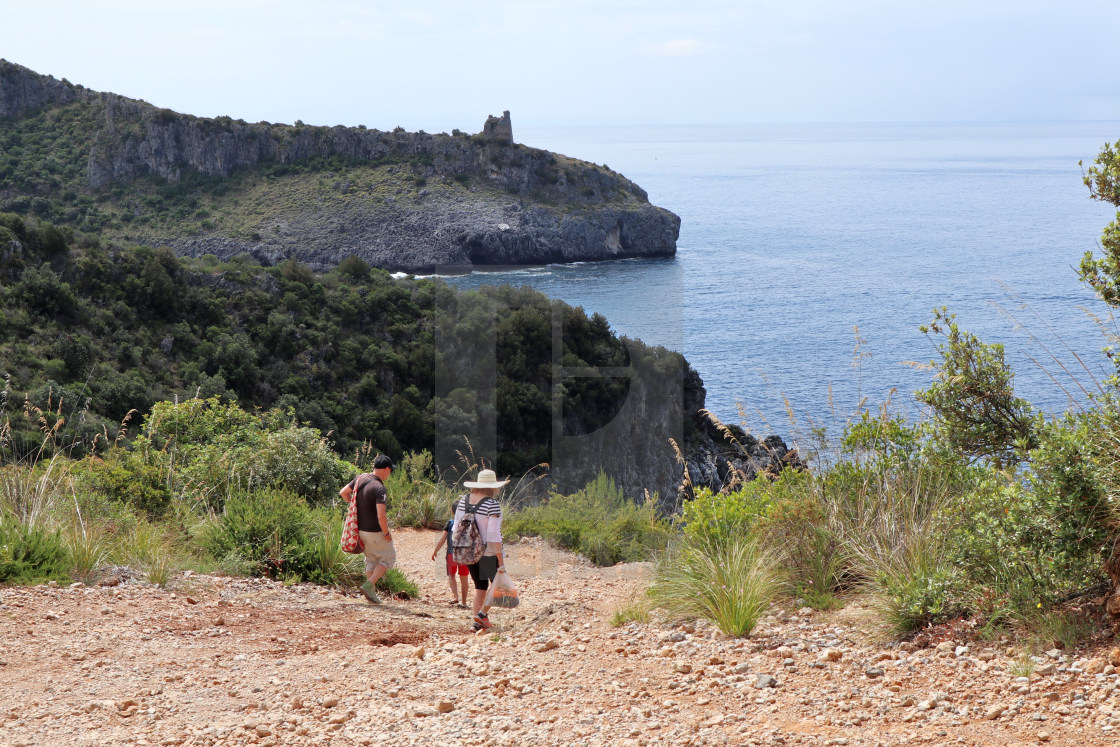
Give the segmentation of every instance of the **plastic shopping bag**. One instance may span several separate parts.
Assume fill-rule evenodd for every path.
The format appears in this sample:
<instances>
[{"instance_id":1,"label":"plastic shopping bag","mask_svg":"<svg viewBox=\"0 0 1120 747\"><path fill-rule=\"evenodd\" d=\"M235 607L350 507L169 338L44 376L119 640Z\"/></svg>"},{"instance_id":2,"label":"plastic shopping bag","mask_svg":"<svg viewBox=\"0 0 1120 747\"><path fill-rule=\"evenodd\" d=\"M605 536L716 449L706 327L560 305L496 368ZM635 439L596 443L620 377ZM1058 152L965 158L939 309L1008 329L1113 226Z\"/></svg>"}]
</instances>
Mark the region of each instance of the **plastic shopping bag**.
<instances>
[{"instance_id":1,"label":"plastic shopping bag","mask_svg":"<svg viewBox=\"0 0 1120 747\"><path fill-rule=\"evenodd\" d=\"M484 604L488 606L507 608L517 607L519 603L518 590L506 572L499 572L491 583L487 592Z\"/></svg>"}]
</instances>

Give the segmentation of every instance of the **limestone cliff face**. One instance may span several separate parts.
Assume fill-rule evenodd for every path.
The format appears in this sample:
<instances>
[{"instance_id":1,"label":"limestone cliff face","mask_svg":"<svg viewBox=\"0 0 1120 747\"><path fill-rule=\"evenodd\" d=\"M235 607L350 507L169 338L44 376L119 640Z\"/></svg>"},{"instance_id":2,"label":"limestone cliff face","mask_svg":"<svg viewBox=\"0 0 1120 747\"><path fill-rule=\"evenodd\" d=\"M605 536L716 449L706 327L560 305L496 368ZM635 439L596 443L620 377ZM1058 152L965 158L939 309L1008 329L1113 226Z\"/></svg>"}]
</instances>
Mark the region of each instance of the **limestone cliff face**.
<instances>
[{"instance_id":1,"label":"limestone cliff face","mask_svg":"<svg viewBox=\"0 0 1120 747\"><path fill-rule=\"evenodd\" d=\"M213 253L224 259L245 251L269 263L291 257L321 270L353 254L380 268L418 272L445 269L467 270L473 265L569 262L640 256L668 256L674 254L680 221L676 215L650 204L644 190L626 178L603 167L514 143L509 113L490 118L480 135L385 132L360 128L249 123L224 117L206 119L181 114L113 94L94 92L0 60L0 118L16 120L49 107L86 106L96 110L97 130L88 135L87 187L93 191L127 186L142 177L155 177L173 184L189 178L227 179L262 167L327 161L344 166L364 165L387 169L408 165L416 181L432 181L432 186L405 200L377 195L324 206L313 200L292 200L281 210L263 211L248 230L236 230L216 220L203 231L179 231L176 227L140 230L136 238L191 255Z\"/></svg>"},{"instance_id":2,"label":"limestone cliff face","mask_svg":"<svg viewBox=\"0 0 1120 747\"><path fill-rule=\"evenodd\" d=\"M0 117L9 118L17 118L29 111L50 105L69 103L80 96L87 96L91 93L64 80L57 80L50 76L43 76L21 67L0 59Z\"/></svg>"}]
</instances>

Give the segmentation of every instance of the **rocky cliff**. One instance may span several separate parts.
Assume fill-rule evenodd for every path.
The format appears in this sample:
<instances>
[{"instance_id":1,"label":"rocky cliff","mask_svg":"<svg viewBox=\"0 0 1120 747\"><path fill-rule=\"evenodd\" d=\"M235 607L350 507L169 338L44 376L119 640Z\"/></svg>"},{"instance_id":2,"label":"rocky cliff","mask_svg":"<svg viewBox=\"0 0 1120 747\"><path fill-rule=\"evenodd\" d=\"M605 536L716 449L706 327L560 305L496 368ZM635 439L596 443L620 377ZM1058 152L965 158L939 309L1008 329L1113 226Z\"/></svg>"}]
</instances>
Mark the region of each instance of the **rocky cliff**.
<instances>
[{"instance_id":1,"label":"rocky cliff","mask_svg":"<svg viewBox=\"0 0 1120 747\"><path fill-rule=\"evenodd\" d=\"M60 222L88 220L129 240L164 245L191 256L213 253L223 260L245 251L270 264L290 257L322 270L354 254L376 267L404 271L466 270L474 265L551 263L674 254L680 218L649 203L645 190L608 168L514 143L509 113L489 119L478 135L373 130L360 127L324 127L192 117L110 93L100 93L0 60L0 134L14 144L0 192L10 210L15 200L40 199L39 211ZM52 143L53 158L68 157L69 163L57 168L25 143ZM81 184L41 176L55 167L64 178L73 164L80 164Z\"/></svg>"},{"instance_id":2,"label":"rocky cliff","mask_svg":"<svg viewBox=\"0 0 1120 747\"><path fill-rule=\"evenodd\" d=\"M564 423L563 433L554 438L552 445L552 477L557 490L572 492L583 487L601 470L615 479L626 495L639 499L645 489L657 489L660 508L667 514L678 513L682 501L690 499L696 490L731 491L761 475L775 476L786 467L798 469L804 466L797 451L789 449L779 436L770 436L761 441L737 427L723 425L705 409L706 390L698 373L679 354L629 343L629 366L615 373L626 375L627 391L618 410L605 423L596 421L594 429L584 434L579 424Z\"/></svg>"}]
</instances>

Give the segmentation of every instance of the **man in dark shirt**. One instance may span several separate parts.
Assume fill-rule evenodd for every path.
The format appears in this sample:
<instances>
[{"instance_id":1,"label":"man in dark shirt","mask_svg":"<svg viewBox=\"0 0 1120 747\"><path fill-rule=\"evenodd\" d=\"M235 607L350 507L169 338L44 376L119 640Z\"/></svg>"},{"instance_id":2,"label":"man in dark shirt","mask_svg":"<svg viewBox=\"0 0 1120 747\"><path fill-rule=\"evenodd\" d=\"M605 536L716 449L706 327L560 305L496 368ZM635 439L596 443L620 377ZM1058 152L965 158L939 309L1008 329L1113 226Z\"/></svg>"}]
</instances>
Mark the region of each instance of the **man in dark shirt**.
<instances>
[{"instance_id":1,"label":"man in dark shirt","mask_svg":"<svg viewBox=\"0 0 1120 747\"><path fill-rule=\"evenodd\" d=\"M387 519L387 492L384 483L395 466L387 455L380 455L375 458L372 471L358 475L340 491L340 496L348 501L355 496L359 535L363 545L366 580L360 587L362 593L369 602L376 604L381 603L375 591L376 584L395 563L396 555Z\"/></svg>"}]
</instances>

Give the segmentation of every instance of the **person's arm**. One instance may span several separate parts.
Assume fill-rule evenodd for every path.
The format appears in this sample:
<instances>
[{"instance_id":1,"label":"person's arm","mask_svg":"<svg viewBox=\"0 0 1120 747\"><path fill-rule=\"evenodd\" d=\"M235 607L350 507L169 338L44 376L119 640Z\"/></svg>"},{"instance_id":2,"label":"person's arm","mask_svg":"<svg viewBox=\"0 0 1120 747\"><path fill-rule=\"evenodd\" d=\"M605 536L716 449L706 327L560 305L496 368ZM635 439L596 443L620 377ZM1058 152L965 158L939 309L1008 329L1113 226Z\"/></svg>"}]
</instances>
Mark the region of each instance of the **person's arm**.
<instances>
[{"instance_id":1,"label":"person's arm","mask_svg":"<svg viewBox=\"0 0 1120 747\"><path fill-rule=\"evenodd\" d=\"M391 541L392 539L388 524L386 504L382 502L376 504L377 517L385 540Z\"/></svg>"},{"instance_id":2,"label":"person's arm","mask_svg":"<svg viewBox=\"0 0 1120 747\"><path fill-rule=\"evenodd\" d=\"M504 552L502 543L501 528L502 515L499 513L496 515L488 516L486 538L487 542L491 545L498 563L498 572L505 572Z\"/></svg>"},{"instance_id":3,"label":"person's arm","mask_svg":"<svg viewBox=\"0 0 1120 747\"><path fill-rule=\"evenodd\" d=\"M438 552L443 546L447 540L447 536L446 532L441 532L440 538L435 547L432 554L432 560L435 560Z\"/></svg>"},{"instance_id":4,"label":"person's arm","mask_svg":"<svg viewBox=\"0 0 1120 747\"><path fill-rule=\"evenodd\" d=\"M348 483L339 491L339 495L346 501L349 502L353 493L352 487L352 483Z\"/></svg>"}]
</instances>

